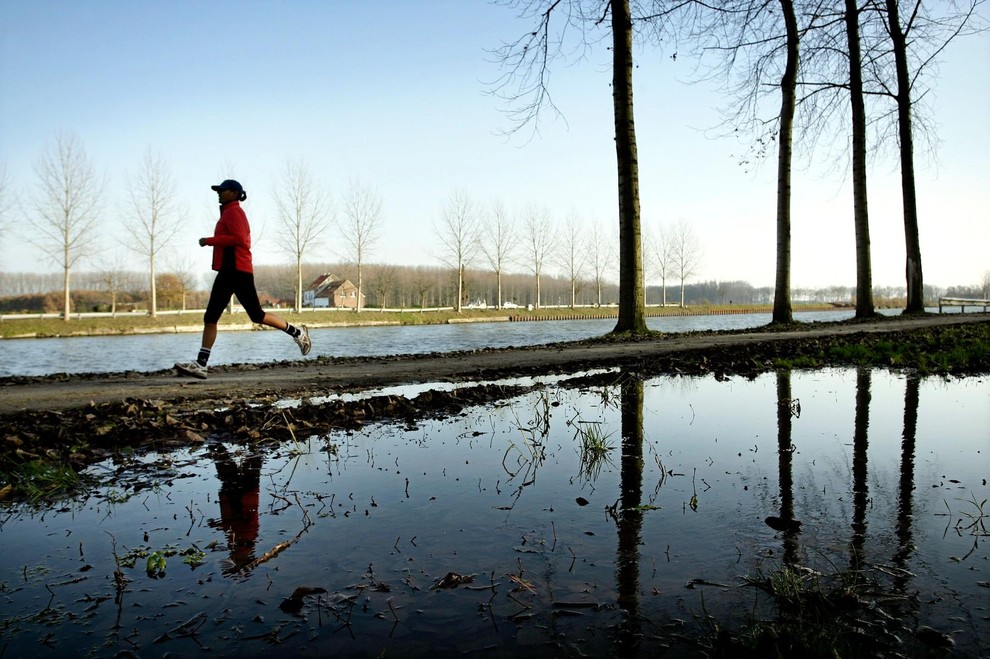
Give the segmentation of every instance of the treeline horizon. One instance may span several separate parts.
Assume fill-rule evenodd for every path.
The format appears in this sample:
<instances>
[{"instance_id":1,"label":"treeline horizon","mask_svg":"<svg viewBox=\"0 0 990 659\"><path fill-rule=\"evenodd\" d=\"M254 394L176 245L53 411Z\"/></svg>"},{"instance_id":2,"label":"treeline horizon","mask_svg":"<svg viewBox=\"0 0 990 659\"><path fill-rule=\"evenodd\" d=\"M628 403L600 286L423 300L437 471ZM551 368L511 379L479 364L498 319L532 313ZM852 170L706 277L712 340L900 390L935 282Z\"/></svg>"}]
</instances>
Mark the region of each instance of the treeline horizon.
<instances>
[{"instance_id":1,"label":"treeline horizon","mask_svg":"<svg viewBox=\"0 0 990 659\"><path fill-rule=\"evenodd\" d=\"M384 264L364 264L363 273L364 309L456 307L458 286L456 273L444 266L400 266ZM149 295L147 273L139 271L85 272L73 274L73 312L148 310ZM63 309L62 273L0 272L0 313L56 313ZM775 291L771 286L757 287L744 280L708 280L684 284L684 305L714 304L772 305ZM502 301L527 306L571 306L571 282L567 277L541 274L540 305L537 305L534 275L525 273L502 273ZM166 272L157 276L158 310L198 309L205 307L214 273ZM293 307L296 268L289 265L256 265L255 280L263 304L274 309ZM498 288L495 272L478 268L464 270L462 305L497 306ZM581 279L575 284L574 306L611 305L618 303L618 283ZM855 286L834 285L817 288L791 288L794 302L854 304ZM977 285L925 286L925 300L933 307L941 296L988 298L985 282ZM324 273L356 282L356 265L340 262L303 264L304 287ZM646 285L646 305L680 304L680 282ZM875 286L874 295L882 306L901 306L906 298L905 286Z\"/></svg>"}]
</instances>

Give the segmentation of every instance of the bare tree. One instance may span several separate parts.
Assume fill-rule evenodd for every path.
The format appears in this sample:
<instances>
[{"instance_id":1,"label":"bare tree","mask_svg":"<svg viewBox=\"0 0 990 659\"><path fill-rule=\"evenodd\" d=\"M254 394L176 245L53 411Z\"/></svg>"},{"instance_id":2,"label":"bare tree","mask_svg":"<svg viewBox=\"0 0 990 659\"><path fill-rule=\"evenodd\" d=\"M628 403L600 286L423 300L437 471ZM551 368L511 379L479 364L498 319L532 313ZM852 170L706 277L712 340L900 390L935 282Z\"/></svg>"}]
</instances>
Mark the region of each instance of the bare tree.
<instances>
[{"instance_id":1,"label":"bare tree","mask_svg":"<svg viewBox=\"0 0 990 659\"><path fill-rule=\"evenodd\" d=\"M546 262L553 253L556 241L556 233L550 213L546 208L533 205L526 209L523 221L523 248L525 260L522 264L534 275L536 292L535 297L535 307L540 308L542 303L541 292L541 276Z\"/></svg>"},{"instance_id":2,"label":"bare tree","mask_svg":"<svg viewBox=\"0 0 990 659\"><path fill-rule=\"evenodd\" d=\"M566 220L560 235L560 243L558 253L559 262L564 274L568 281L570 288L570 308L574 308L576 304L576 296L579 289L579 282L587 263L587 253L585 249L586 232L579 219L572 215Z\"/></svg>"},{"instance_id":3,"label":"bare tree","mask_svg":"<svg viewBox=\"0 0 990 659\"><path fill-rule=\"evenodd\" d=\"M915 102L929 92L922 84L922 77L935 63L939 54L957 37L970 29L977 8L985 0L968 0L960 9L956 2L938 3L934 15L931 2L926 8L920 0L871 0L872 10L882 18L890 48L881 48L878 57L868 63L867 72L879 93L893 99L895 103L897 127L896 133L900 165L906 253L905 271L907 294L905 313L924 313L924 286L915 180L914 152L915 144ZM902 19L901 4L908 5L906 17ZM884 64L893 59L893 72Z\"/></svg>"},{"instance_id":4,"label":"bare tree","mask_svg":"<svg viewBox=\"0 0 990 659\"><path fill-rule=\"evenodd\" d=\"M70 320L70 273L80 260L94 255L98 242L97 228L100 218L100 205L104 184L97 177L81 143L75 136L58 132L53 143L46 149L35 167L39 182L33 206L39 220L34 224L36 233L31 241L45 253L62 269L64 297L63 304L63 319Z\"/></svg>"},{"instance_id":5,"label":"bare tree","mask_svg":"<svg viewBox=\"0 0 990 659\"><path fill-rule=\"evenodd\" d=\"M495 201L491 205L486 221L480 247L483 254L496 275L497 295L497 308L501 308L503 300L502 291L502 275L507 264L511 261L515 245L515 226L501 201Z\"/></svg>"},{"instance_id":6,"label":"bare tree","mask_svg":"<svg viewBox=\"0 0 990 659\"><path fill-rule=\"evenodd\" d=\"M294 306L297 313L302 310L303 262L307 250L320 244L333 219L333 209L326 191L314 181L306 163L301 160L288 160L276 184L274 198L278 213L279 225L275 239L280 248L293 257L295 264L295 291Z\"/></svg>"},{"instance_id":7,"label":"bare tree","mask_svg":"<svg viewBox=\"0 0 990 659\"><path fill-rule=\"evenodd\" d=\"M536 23L519 39L505 44L495 53L505 72L493 90L508 102L516 129L528 123L538 126L539 111L546 106L557 111L549 94L548 85L551 63L565 55L570 31L579 32L577 51L582 54L589 45L589 36L606 25L611 39L614 134L616 149L619 233L619 313L614 332L647 333L646 327L641 237L637 147L634 121L632 72L633 19L629 0L506 0L502 3L520 10L522 18ZM667 13L683 3L673 2L674 8L648 12L650 17L642 17L643 22L651 21L657 33ZM643 3L650 6L664 3Z\"/></svg>"},{"instance_id":8,"label":"bare tree","mask_svg":"<svg viewBox=\"0 0 990 659\"><path fill-rule=\"evenodd\" d=\"M637 144L634 124L633 101L633 67L632 44L633 27L629 0L609 0L612 25L613 79L612 83L619 200L619 232L620 278L618 320L613 332L647 333L642 249Z\"/></svg>"},{"instance_id":9,"label":"bare tree","mask_svg":"<svg viewBox=\"0 0 990 659\"><path fill-rule=\"evenodd\" d=\"M990 299L990 270L986 270L988 271L984 271L980 285L980 289L982 294L982 299Z\"/></svg>"},{"instance_id":10,"label":"bare tree","mask_svg":"<svg viewBox=\"0 0 990 659\"><path fill-rule=\"evenodd\" d=\"M666 306L667 302L666 291L666 282L668 277L676 275L674 264L673 241L667 228L660 224L656 233L650 243L651 259L661 280L662 297L661 302L662 306Z\"/></svg>"},{"instance_id":11,"label":"bare tree","mask_svg":"<svg viewBox=\"0 0 990 659\"><path fill-rule=\"evenodd\" d=\"M716 4L697 4L693 34L704 57L715 55L719 60L713 71L727 78L729 103L726 123L737 132L741 129L753 135L755 142L753 149L758 160L766 157L776 144L777 155L776 235L777 239L773 323L788 323L793 321L790 284L791 262L791 182L794 130L798 105L797 93L801 60L800 49L803 35L820 21L820 5L827 0L815 0L807 9L802 27L793 0L729 0ZM774 105L765 99L780 92L777 115L766 117L763 112Z\"/></svg>"},{"instance_id":12,"label":"bare tree","mask_svg":"<svg viewBox=\"0 0 990 659\"><path fill-rule=\"evenodd\" d=\"M351 178L343 198L341 215L338 228L340 242L346 249L346 256L356 264L358 295L356 311L360 314L363 285L363 265L368 257L372 254L381 235L384 219L382 198L373 188L357 179Z\"/></svg>"},{"instance_id":13,"label":"bare tree","mask_svg":"<svg viewBox=\"0 0 990 659\"><path fill-rule=\"evenodd\" d=\"M867 183L867 117L864 96L860 34L860 9L856 0L844 0L844 17L847 41L849 72L848 84L852 126L852 158L854 221L856 242L857 282L856 307L856 318L868 318L875 314L873 298Z\"/></svg>"},{"instance_id":14,"label":"bare tree","mask_svg":"<svg viewBox=\"0 0 990 659\"><path fill-rule=\"evenodd\" d=\"M435 287L435 273L417 268L413 279L412 284L419 298L420 312L422 312L426 305L426 296Z\"/></svg>"},{"instance_id":15,"label":"bare tree","mask_svg":"<svg viewBox=\"0 0 990 659\"><path fill-rule=\"evenodd\" d=\"M149 270L149 315L154 318L157 314L157 281L156 268L158 255L170 243L181 227L181 215L175 203L175 185L169 167L160 154L153 154L149 147L143 158L136 174L128 181L129 205L123 227L132 240L124 241L125 246L147 258Z\"/></svg>"},{"instance_id":16,"label":"bare tree","mask_svg":"<svg viewBox=\"0 0 990 659\"><path fill-rule=\"evenodd\" d=\"M384 312L387 302L387 296L396 284L397 278L397 268L393 265L379 265L374 270L372 277L372 286L379 300L380 311Z\"/></svg>"},{"instance_id":17,"label":"bare tree","mask_svg":"<svg viewBox=\"0 0 990 659\"><path fill-rule=\"evenodd\" d=\"M793 141L797 86L800 61L800 32L792 0L779 0L783 16L786 35L786 52L784 70L780 79L781 98L780 105L780 133L778 141L776 226L777 239L775 277L775 293L772 317L772 322L782 324L793 323L791 295L791 205Z\"/></svg>"},{"instance_id":18,"label":"bare tree","mask_svg":"<svg viewBox=\"0 0 990 659\"><path fill-rule=\"evenodd\" d=\"M455 190L448 197L441 211L440 217L434 228L442 249L439 257L447 266L456 271L457 289L456 311L460 313L463 305L465 268L473 261L479 249L479 233L480 229L479 218L473 201L464 191Z\"/></svg>"},{"instance_id":19,"label":"bare tree","mask_svg":"<svg viewBox=\"0 0 990 659\"><path fill-rule=\"evenodd\" d=\"M672 270L679 280L680 286L680 306L685 307L684 293L686 280L696 274L701 263L702 253L700 245L691 225L682 219L676 224L670 237L671 253L671 264Z\"/></svg>"},{"instance_id":20,"label":"bare tree","mask_svg":"<svg viewBox=\"0 0 990 659\"><path fill-rule=\"evenodd\" d=\"M594 232L586 236L585 245L593 275L596 292L596 306L602 306L602 291L607 277L613 270L613 265L615 261L615 242L609 239L611 233L601 232Z\"/></svg>"},{"instance_id":21,"label":"bare tree","mask_svg":"<svg viewBox=\"0 0 990 659\"><path fill-rule=\"evenodd\" d=\"M196 292L211 288L214 272L202 272L196 264L198 262L187 252L178 252L171 250L164 265L165 274L158 274L158 284L160 289L163 280L168 280L172 296L178 299L180 310L186 311L188 300Z\"/></svg>"},{"instance_id":22,"label":"bare tree","mask_svg":"<svg viewBox=\"0 0 990 659\"><path fill-rule=\"evenodd\" d=\"M120 252L115 252L110 258L103 260L96 274L100 282L110 297L110 312L115 315L118 296L131 281L130 273L125 270L124 261Z\"/></svg>"}]
</instances>

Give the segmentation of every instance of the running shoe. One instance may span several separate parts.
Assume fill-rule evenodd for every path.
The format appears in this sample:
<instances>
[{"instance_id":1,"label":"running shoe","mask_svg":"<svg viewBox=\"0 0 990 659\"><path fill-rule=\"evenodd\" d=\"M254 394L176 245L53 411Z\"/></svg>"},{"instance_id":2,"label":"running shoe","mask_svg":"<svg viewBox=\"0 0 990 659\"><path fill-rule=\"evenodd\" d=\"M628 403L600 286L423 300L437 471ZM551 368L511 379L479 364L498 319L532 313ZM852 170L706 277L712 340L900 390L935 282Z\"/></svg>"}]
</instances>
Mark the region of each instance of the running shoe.
<instances>
[{"instance_id":1,"label":"running shoe","mask_svg":"<svg viewBox=\"0 0 990 659\"><path fill-rule=\"evenodd\" d=\"M207 379L207 368L196 361L185 363L175 363L174 367L179 375L184 375L204 380Z\"/></svg>"},{"instance_id":2,"label":"running shoe","mask_svg":"<svg viewBox=\"0 0 990 659\"><path fill-rule=\"evenodd\" d=\"M301 325L299 335L293 338L299 347L303 356L307 355L310 351L312 345L307 326L305 325Z\"/></svg>"}]
</instances>

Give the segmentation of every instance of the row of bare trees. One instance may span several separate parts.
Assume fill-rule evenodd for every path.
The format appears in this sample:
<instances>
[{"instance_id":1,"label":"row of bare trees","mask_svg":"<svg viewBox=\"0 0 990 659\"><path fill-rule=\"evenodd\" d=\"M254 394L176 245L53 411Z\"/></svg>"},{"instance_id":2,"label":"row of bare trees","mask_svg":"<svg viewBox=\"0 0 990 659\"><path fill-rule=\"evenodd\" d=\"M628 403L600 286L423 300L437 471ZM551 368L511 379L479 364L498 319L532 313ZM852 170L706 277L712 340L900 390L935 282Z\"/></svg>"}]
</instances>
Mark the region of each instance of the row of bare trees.
<instances>
[{"instance_id":1,"label":"row of bare trees","mask_svg":"<svg viewBox=\"0 0 990 659\"><path fill-rule=\"evenodd\" d=\"M104 256L98 271L110 276L127 270L121 248L135 253L147 263L148 313L156 316L160 258L183 228L186 211L177 202L175 181L166 159L149 149L127 181L127 198L119 211L125 235L111 246L102 228L106 213L106 180L98 175L80 140L75 135L59 132L34 166L38 185L22 209L26 219L21 237L47 255L62 273L63 317L69 320L71 303L71 276L82 260ZM364 257L379 235L382 220L381 201L371 187L353 179L342 200L342 214L338 217L326 190L315 181L304 161L288 161L273 191L278 217L276 237L279 247L295 259L297 278L295 306L301 309L302 265L306 252L322 242L333 227L339 227L338 241L355 256L359 274ZM0 170L0 240L11 234L12 212L15 204L5 165ZM171 265L183 281L190 281L188 264Z\"/></svg>"},{"instance_id":2,"label":"row of bare trees","mask_svg":"<svg viewBox=\"0 0 990 659\"><path fill-rule=\"evenodd\" d=\"M512 215L500 201L483 208L465 191L453 191L441 208L435 226L439 260L457 274L458 292L454 300L458 310L467 299L464 284L465 271L481 264L490 267L499 283L494 305L502 306L501 277L512 268L522 268L533 275L536 307L542 305L542 281L549 268L562 272L569 282L569 305L576 305L578 290L589 277L595 283L597 304L605 303L601 294L614 273L614 240L610 231L592 230L573 214L559 227L548 208L533 204ZM340 257L354 263L358 292L365 290L364 267L382 237L384 218L382 199L371 186L352 178L337 205L302 160L289 160L272 189L278 219L274 240L294 261L294 308L301 309L306 257L330 241ZM38 164L39 185L29 212L40 218L37 232L26 232L26 238L54 260L61 268L64 316L69 319L71 303L70 274L81 260L101 253L100 221L104 214L104 185L76 136L59 133ZM102 249L106 256L95 271L111 292L123 289L123 274L133 266L125 256L129 251L147 263L148 311L153 316L157 314L161 256L182 230L186 211L176 201L176 186L166 159L148 149L127 183L127 199L120 210L125 231L118 249ZM661 226L651 250L666 293L666 278L679 276L682 293L687 278L695 276L700 250L690 225L683 222L670 231ZM195 269L189 262L169 263L168 274L178 278L188 290L197 290ZM378 294L385 282L382 266L377 266L375 285Z\"/></svg>"},{"instance_id":3,"label":"row of bare trees","mask_svg":"<svg viewBox=\"0 0 990 659\"><path fill-rule=\"evenodd\" d=\"M915 129L925 124L920 102L928 92L924 82L944 48L957 36L983 28L973 17L984 0L954 0L926 5L917 0L727 0L715 4L698 0L501 0L529 24L523 35L495 50L505 73L492 90L506 102L513 132L527 125L537 131L542 110L558 111L549 93L550 66L572 54L581 59L599 41L611 42L614 133L616 147L620 269L620 310L615 332L645 332L644 297L636 133L633 108L633 34L656 46L685 36L701 56L717 57L712 72L724 74L730 83L729 125L751 131L759 157L766 157L776 144L778 182L776 209L777 247L774 323L792 322L790 281L791 177L795 133L802 138L809 157L819 142L848 144L853 186L852 220L856 239L857 318L874 315L867 187L868 153L896 141L901 172L906 251L907 314L924 311L923 281L914 174ZM768 95L779 93L778 113L765 116ZM871 145L866 131L872 125L876 134Z\"/></svg>"}]
</instances>

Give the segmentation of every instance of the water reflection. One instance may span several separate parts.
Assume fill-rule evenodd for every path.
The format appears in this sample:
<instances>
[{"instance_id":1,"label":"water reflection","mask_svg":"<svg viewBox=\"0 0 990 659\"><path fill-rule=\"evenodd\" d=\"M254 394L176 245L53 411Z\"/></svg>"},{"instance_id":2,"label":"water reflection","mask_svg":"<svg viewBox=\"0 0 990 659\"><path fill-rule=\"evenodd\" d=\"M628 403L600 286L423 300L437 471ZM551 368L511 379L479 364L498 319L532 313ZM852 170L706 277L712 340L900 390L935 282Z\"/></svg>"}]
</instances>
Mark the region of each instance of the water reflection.
<instances>
[{"instance_id":1,"label":"water reflection","mask_svg":"<svg viewBox=\"0 0 990 659\"><path fill-rule=\"evenodd\" d=\"M801 523L794 519L794 510L793 455L795 448L792 443L792 418L800 416L800 402L792 399L791 375L790 371L780 371L777 375L777 412L778 462L780 501L779 519L783 534L783 561L786 566L796 565L798 544L797 539L800 529Z\"/></svg>"},{"instance_id":2,"label":"water reflection","mask_svg":"<svg viewBox=\"0 0 990 659\"><path fill-rule=\"evenodd\" d=\"M856 395L852 467L853 517L852 526L853 534L850 546L850 554L851 568L855 574L864 568L864 548L867 530L866 516L869 499L869 488L867 480L868 466L869 423L871 394L871 370L861 366L856 372Z\"/></svg>"},{"instance_id":3,"label":"water reflection","mask_svg":"<svg viewBox=\"0 0 990 659\"><path fill-rule=\"evenodd\" d=\"M210 445L209 456L214 462L220 486L218 497L220 518L209 519L209 526L220 529L225 535L229 552L229 562L221 568L224 575L233 575L252 565L255 560L255 546L258 539L260 479L263 457L259 452L250 452L237 461L223 444Z\"/></svg>"},{"instance_id":4,"label":"water reflection","mask_svg":"<svg viewBox=\"0 0 990 659\"><path fill-rule=\"evenodd\" d=\"M418 422L416 429L372 426L258 454L250 447L219 443L192 451L110 461L99 468L115 480L87 499L41 514L0 514L2 618L0 641L9 657L53 654L206 654L185 632L189 620L207 620L196 641L222 655L264 655L276 641L279 653L342 656L566 655L657 656L675 633L694 637L709 615L721 625L743 624L754 607L754 589L731 588L766 564L813 568L824 575L844 577L851 563L899 597L876 599L876 607L911 624L953 631L960 654L978 654L984 588L975 584L988 552L966 529L946 526L945 501L957 509L984 498L988 379L926 380L880 371L845 370L767 374L754 379L670 378L641 381L624 372L617 386L553 384L497 406L469 409L463 416ZM621 436L621 454L589 480L581 477L575 418ZM143 564L151 551L169 552L168 571L152 581ZM267 493L286 504L285 514L259 503L262 468ZM122 605L114 612L114 570L127 577ZM181 550L210 547L196 568L183 563ZM431 587L451 574L474 578L451 588ZM950 408L956 424L949 442L942 421ZM785 524L775 532L762 522L770 516ZM769 612L777 621L799 612ZM144 466L135 476L119 469Z\"/></svg>"},{"instance_id":5,"label":"water reflection","mask_svg":"<svg viewBox=\"0 0 990 659\"><path fill-rule=\"evenodd\" d=\"M913 493L915 486L915 450L920 394L920 377L913 373L906 378L904 401L904 417L901 450L900 473L898 495L896 536L898 541L897 550L893 557L893 563L899 570L894 579L894 587L902 594L906 592L910 574L907 569L912 552Z\"/></svg>"},{"instance_id":6,"label":"water reflection","mask_svg":"<svg viewBox=\"0 0 990 659\"><path fill-rule=\"evenodd\" d=\"M644 426L644 382L634 376L626 375L620 387L621 397L620 406L622 445L620 486L621 490L621 509L616 518L618 529L617 582L618 604L628 615L620 631L618 648L620 657L634 656L639 643L640 627L638 604L641 534L643 519L642 498Z\"/></svg>"}]
</instances>

